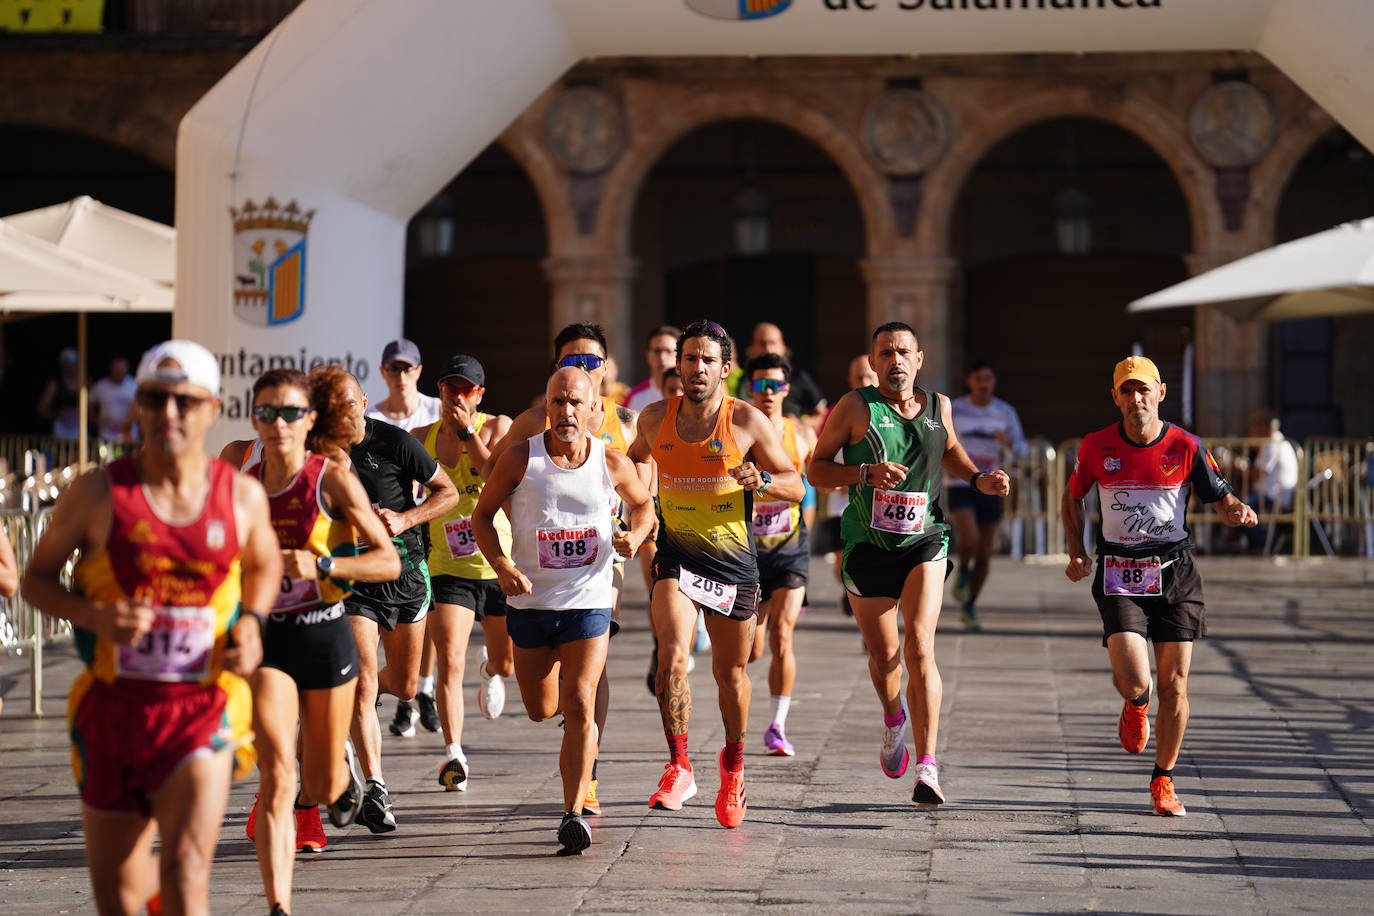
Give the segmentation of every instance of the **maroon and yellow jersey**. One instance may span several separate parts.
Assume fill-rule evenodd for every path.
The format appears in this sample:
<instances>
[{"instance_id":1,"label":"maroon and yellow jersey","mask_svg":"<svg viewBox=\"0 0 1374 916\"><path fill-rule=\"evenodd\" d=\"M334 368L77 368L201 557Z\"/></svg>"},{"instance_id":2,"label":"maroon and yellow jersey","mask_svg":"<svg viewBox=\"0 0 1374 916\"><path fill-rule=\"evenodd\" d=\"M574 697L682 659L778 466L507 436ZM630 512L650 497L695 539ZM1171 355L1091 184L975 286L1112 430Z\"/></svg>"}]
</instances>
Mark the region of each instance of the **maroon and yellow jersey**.
<instances>
[{"instance_id":1,"label":"maroon and yellow jersey","mask_svg":"<svg viewBox=\"0 0 1374 916\"><path fill-rule=\"evenodd\" d=\"M215 458L209 462L210 485L206 503L197 519L180 525L162 520L148 501L135 457L126 455L105 467L111 484L112 524L103 550L77 564L75 584L87 598L95 601L138 600L158 609L153 629L135 646L119 646L79 627L73 633L80 655L95 678L112 683L117 679L212 684L219 678L228 629L237 617L240 598L240 547L233 502L235 467Z\"/></svg>"},{"instance_id":2,"label":"maroon and yellow jersey","mask_svg":"<svg viewBox=\"0 0 1374 916\"><path fill-rule=\"evenodd\" d=\"M1232 491L1211 454L1197 436L1167 422L1157 440L1141 447L1126 438L1119 423L1089 434L1083 439L1069 484L1072 497L1081 500L1096 484L1101 515L1098 552L1124 556L1165 555L1192 548L1191 534L1184 519L1190 494L1195 490L1203 504L1216 502Z\"/></svg>"},{"instance_id":3,"label":"maroon and yellow jersey","mask_svg":"<svg viewBox=\"0 0 1374 916\"><path fill-rule=\"evenodd\" d=\"M348 522L331 518L324 506L321 492L323 477L330 459L310 452L300 471L282 491L269 495L269 509L273 527L282 550L307 550L318 556L354 555L356 551L354 530ZM340 579L292 579L284 575L280 593L272 609L274 613L296 613L334 604L351 592ZM247 472L261 481L264 464L256 463Z\"/></svg>"},{"instance_id":4,"label":"maroon and yellow jersey","mask_svg":"<svg viewBox=\"0 0 1374 916\"><path fill-rule=\"evenodd\" d=\"M732 418L737 402L735 398L725 397L712 432L702 441L686 442L678 436L676 424L683 397L667 398L665 414L651 452L658 466L659 511L661 522L657 543L660 550L671 549L686 568L724 584L757 582L758 573L751 523L753 515L753 493L744 490L728 472L745 460L733 436Z\"/></svg>"}]
</instances>

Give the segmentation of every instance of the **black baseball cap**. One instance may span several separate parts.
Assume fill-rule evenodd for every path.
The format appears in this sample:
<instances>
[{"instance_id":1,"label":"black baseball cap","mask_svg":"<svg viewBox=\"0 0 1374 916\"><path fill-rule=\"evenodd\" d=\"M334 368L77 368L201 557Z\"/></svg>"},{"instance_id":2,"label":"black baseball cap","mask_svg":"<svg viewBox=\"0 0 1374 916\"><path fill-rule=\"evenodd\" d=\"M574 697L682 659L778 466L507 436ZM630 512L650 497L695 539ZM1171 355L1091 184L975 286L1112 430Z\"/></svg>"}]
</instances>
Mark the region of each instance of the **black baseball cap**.
<instances>
[{"instance_id":1,"label":"black baseball cap","mask_svg":"<svg viewBox=\"0 0 1374 916\"><path fill-rule=\"evenodd\" d=\"M437 381L441 382L451 378L460 377L480 386L485 386L485 373L482 365L475 357L464 354L459 354L449 358L446 362L438 377Z\"/></svg>"},{"instance_id":2,"label":"black baseball cap","mask_svg":"<svg viewBox=\"0 0 1374 916\"><path fill-rule=\"evenodd\" d=\"M405 362L412 366L417 366L422 364L421 354L417 345L408 339L401 338L392 341L386 345L382 353L381 365L385 366L398 361Z\"/></svg>"}]
</instances>

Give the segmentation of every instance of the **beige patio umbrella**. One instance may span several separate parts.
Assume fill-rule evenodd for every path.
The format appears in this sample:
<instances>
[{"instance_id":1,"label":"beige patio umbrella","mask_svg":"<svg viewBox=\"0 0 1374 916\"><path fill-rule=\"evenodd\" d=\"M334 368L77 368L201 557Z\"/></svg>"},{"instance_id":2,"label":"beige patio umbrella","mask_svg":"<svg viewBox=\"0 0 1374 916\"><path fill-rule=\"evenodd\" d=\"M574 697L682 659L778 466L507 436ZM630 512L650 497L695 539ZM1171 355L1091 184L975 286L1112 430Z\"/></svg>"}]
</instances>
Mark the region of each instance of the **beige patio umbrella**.
<instances>
[{"instance_id":1,"label":"beige patio umbrella","mask_svg":"<svg viewBox=\"0 0 1374 916\"><path fill-rule=\"evenodd\" d=\"M84 467L88 454L87 342L85 315L89 312L172 312L173 294L171 283L145 276L23 231L7 219L0 219L0 320L5 321L44 313L77 312L80 397L79 460Z\"/></svg>"},{"instance_id":2,"label":"beige patio umbrella","mask_svg":"<svg viewBox=\"0 0 1374 916\"><path fill-rule=\"evenodd\" d=\"M1342 315L1374 311L1374 217L1345 224L1244 257L1132 302L1126 310L1134 312L1198 305L1216 306L1239 320L1265 321Z\"/></svg>"}]
</instances>

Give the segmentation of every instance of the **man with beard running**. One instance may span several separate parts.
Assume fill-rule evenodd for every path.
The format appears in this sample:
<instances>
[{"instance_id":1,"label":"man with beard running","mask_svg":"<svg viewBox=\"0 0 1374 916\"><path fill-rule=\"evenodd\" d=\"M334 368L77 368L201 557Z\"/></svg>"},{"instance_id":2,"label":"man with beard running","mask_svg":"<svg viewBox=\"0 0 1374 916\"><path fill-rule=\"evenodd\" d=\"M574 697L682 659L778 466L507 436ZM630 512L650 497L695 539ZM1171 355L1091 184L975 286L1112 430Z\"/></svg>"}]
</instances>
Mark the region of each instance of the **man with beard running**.
<instances>
[{"instance_id":1,"label":"man with beard running","mask_svg":"<svg viewBox=\"0 0 1374 916\"><path fill-rule=\"evenodd\" d=\"M1005 471L980 472L965 453L952 426L949 398L914 385L924 357L911 327L893 321L875 330L870 362L879 384L846 393L828 418L807 471L818 487L849 486L850 502L841 519L845 548L843 578L869 657L869 672L883 709L884 731L879 765L886 776L899 779L906 771L909 759L905 736L914 719L918 762L912 800L925 807L944 803L935 754L942 685L934 654L934 637L948 571L948 525L941 504L941 469L966 481L980 493L1007 495L1010 481ZM908 702L901 697L902 657L909 671ZM896 615L899 606L905 623L905 646L900 645Z\"/></svg>"},{"instance_id":2,"label":"man with beard running","mask_svg":"<svg viewBox=\"0 0 1374 916\"><path fill-rule=\"evenodd\" d=\"M629 456L641 465L657 462L660 521L650 611L659 647L656 687L670 758L649 807L677 811L698 789L687 751L691 702L687 666L698 608L705 611L726 742L718 757L720 784L715 806L718 821L727 828L740 825L747 809L743 772L743 746L750 694L746 665L752 647L759 596L758 569L751 524L755 495L799 503L804 493L801 478L788 459L770 420L749 403L726 396L723 386L733 356L726 331L712 321L689 324L678 341L678 368L684 383L684 396L650 405L639 417L639 430Z\"/></svg>"}]
</instances>

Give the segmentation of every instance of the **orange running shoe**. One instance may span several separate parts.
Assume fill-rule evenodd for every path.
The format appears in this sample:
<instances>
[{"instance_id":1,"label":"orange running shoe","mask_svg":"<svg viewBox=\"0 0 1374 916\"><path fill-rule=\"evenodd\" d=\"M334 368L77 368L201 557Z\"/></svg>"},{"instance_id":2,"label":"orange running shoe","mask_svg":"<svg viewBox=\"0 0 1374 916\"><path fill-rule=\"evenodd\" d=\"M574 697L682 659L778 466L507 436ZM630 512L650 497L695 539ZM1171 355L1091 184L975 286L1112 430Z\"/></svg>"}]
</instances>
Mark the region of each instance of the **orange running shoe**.
<instances>
[{"instance_id":1,"label":"orange running shoe","mask_svg":"<svg viewBox=\"0 0 1374 916\"><path fill-rule=\"evenodd\" d=\"M1142 706L1135 706L1128 700L1124 702L1118 725L1118 734L1121 745L1128 753L1139 754L1146 748L1150 734L1148 714L1148 703Z\"/></svg>"},{"instance_id":2,"label":"orange running shoe","mask_svg":"<svg viewBox=\"0 0 1374 916\"><path fill-rule=\"evenodd\" d=\"M1176 795L1171 777L1167 776L1160 776L1151 781L1150 787L1154 813L1159 816L1170 816L1179 817L1186 816L1186 810L1184 806Z\"/></svg>"},{"instance_id":3,"label":"orange running shoe","mask_svg":"<svg viewBox=\"0 0 1374 916\"><path fill-rule=\"evenodd\" d=\"M743 768L738 771L728 771L724 764L724 748L717 759L720 772L720 786L715 803L715 811L719 823L726 828L737 828L744 818L747 807Z\"/></svg>"},{"instance_id":4,"label":"orange running shoe","mask_svg":"<svg viewBox=\"0 0 1374 916\"><path fill-rule=\"evenodd\" d=\"M318 805L305 808L294 807L296 826L296 851L302 851L321 852L327 846L327 839L324 833Z\"/></svg>"},{"instance_id":5,"label":"orange running shoe","mask_svg":"<svg viewBox=\"0 0 1374 916\"><path fill-rule=\"evenodd\" d=\"M649 799L649 807L665 810L676 811L682 808L683 803L695 795L697 790L693 770L689 767L680 767L670 763L665 766L665 771L659 782L658 790Z\"/></svg>"},{"instance_id":6,"label":"orange running shoe","mask_svg":"<svg viewBox=\"0 0 1374 916\"><path fill-rule=\"evenodd\" d=\"M589 783L587 791L584 797L582 809L584 814L599 815L602 813L600 804L597 793L598 780L592 779Z\"/></svg>"},{"instance_id":7,"label":"orange running shoe","mask_svg":"<svg viewBox=\"0 0 1374 916\"><path fill-rule=\"evenodd\" d=\"M255 833L256 819L260 797L260 793L255 793L255 800L246 824L246 835L251 840L255 840Z\"/></svg>"}]
</instances>

